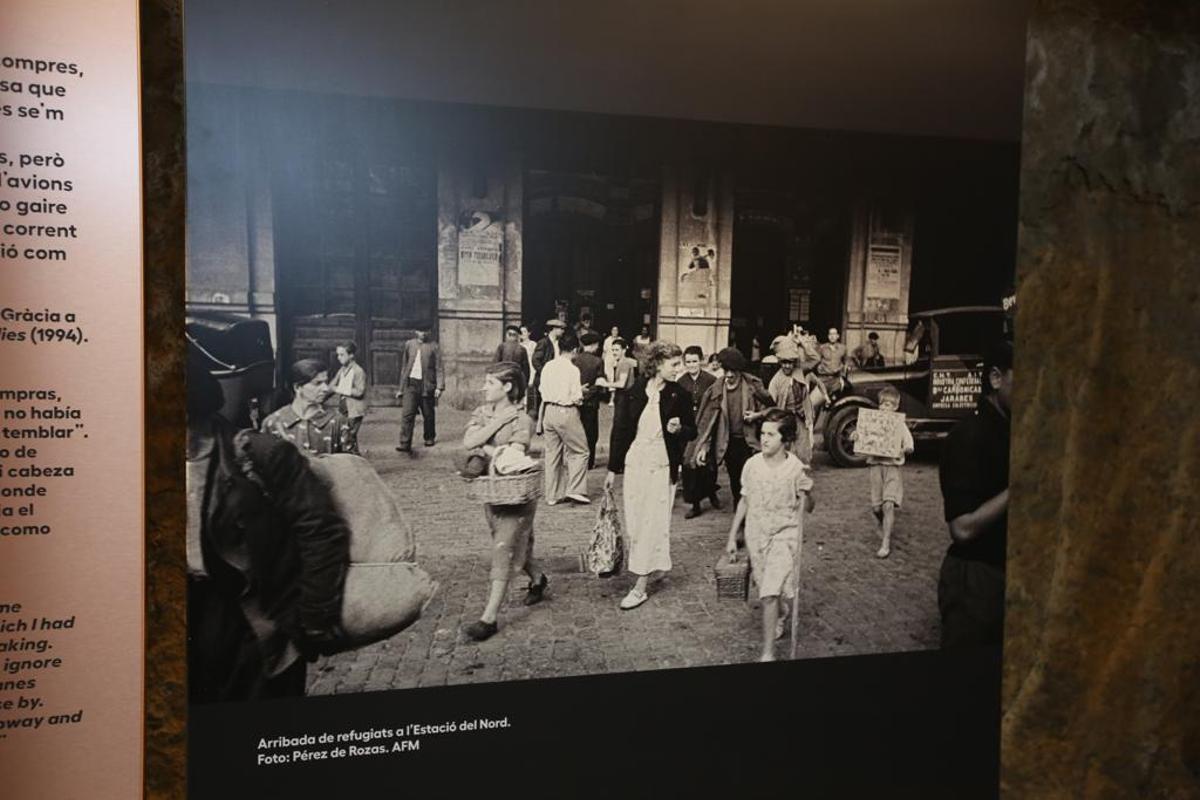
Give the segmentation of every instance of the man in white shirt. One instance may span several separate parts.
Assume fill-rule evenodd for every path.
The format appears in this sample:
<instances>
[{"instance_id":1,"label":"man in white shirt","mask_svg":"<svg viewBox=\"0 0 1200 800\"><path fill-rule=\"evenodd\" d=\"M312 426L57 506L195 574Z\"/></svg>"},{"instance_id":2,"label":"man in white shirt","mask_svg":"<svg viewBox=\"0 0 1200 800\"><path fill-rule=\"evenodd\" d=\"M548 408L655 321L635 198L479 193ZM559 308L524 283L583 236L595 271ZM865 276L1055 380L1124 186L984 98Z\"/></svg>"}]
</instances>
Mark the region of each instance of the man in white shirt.
<instances>
[{"instance_id":1,"label":"man in white shirt","mask_svg":"<svg viewBox=\"0 0 1200 800\"><path fill-rule=\"evenodd\" d=\"M445 387L444 376L440 361L440 352L436 343L429 340L431 331L426 328L417 331L415 337L407 342L402 353L400 366L401 384L396 396L401 400L401 421L397 451L411 454L414 423L417 413L421 414L423 421L424 445L431 448L436 442L435 410L437 402Z\"/></svg>"},{"instance_id":2,"label":"man in white shirt","mask_svg":"<svg viewBox=\"0 0 1200 800\"><path fill-rule=\"evenodd\" d=\"M543 366L540 375L541 408L537 427L538 433L544 435L545 466L545 496L548 504L554 505L564 499L583 504L589 504L586 481L589 452L579 409L583 399L583 394L580 371L573 361L573 356L578 347L578 340L572 332L565 332L557 341L558 355Z\"/></svg>"}]
</instances>

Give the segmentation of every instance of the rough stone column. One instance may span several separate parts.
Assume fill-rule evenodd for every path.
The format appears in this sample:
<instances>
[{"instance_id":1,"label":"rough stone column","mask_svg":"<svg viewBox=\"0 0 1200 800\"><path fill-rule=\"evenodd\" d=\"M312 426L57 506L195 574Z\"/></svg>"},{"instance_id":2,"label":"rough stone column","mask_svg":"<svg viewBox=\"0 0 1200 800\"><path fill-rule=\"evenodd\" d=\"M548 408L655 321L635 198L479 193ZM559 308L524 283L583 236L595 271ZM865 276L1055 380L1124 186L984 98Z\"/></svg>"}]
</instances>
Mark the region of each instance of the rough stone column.
<instances>
[{"instance_id":1,"label":"rough stone column","mask_svg":"<svg viewBox=\"0 0 1200 800\"><path fill-rule=\"evenodd\" d=\"M910 208L895 216L894 230L886 230L880 205L864 201L853 209L851 243L847 273L846 306L843 340L850 351L867 340L868 332L878 332L880 351L889 363L902 362L909 310L909 303L909 292L911 284L914 219ZM868 297L869 271L873 268L870 259L895 257L898 271L896 292L890 298ZM827 332L818 329L817 334L823 338ZM878 254L872 249L873 244L881 249Z\"/></svg>"},{"instance_id":2,"label":"rough stone column","mask_svg":"<svg viewBox=\"0 0 1200 800\"><path fill-rule=\"evenodd\" d=\"M502 337L505 323L519 323L521 290L523 175L520 159L514 156L477 164L447 156L439 164L438 193L438 330L446 377L447 401L462 408L477 400L483 367L491 361ZM486 215L491 224L481 231L471 231L467 217L477 214ZM500 249L494 260L486 255L492 248ZM477 217L481 228L485 219Z\"/></svg>"},{"instance_id":3,"label":"rough stone column","mask_svg":"<svg viewBox=\"0 0 1200 800\"><path fill-rule=\"evenodd\" d=\"M1007 798L1180 798L1200 795L1200 516L1196 508L1200 474L1200 345L1200 15L1200 3L1039 2L1034 11L1029 36L1021 185L1021 217L1007 611L1003 696L1002 793Z\"/></svg>"},{"instance_id":4,"label":"rough stone column","mask_svg":"<svg viewBox=\"0 0 1200 800\"><path fill-rule=\"evenodd\" d=\"M729 334L734 208L733 175L714 172L698 181L695 169L664 166L659 271L657 336L683 346L700 345L708 354L726 346ZM709 262L708 276L701 270L689 270L692 261L690 247L701 246L701 256ZM709 246L715 254L715 259L708 256Z\"/></svg>"}]
</instances>

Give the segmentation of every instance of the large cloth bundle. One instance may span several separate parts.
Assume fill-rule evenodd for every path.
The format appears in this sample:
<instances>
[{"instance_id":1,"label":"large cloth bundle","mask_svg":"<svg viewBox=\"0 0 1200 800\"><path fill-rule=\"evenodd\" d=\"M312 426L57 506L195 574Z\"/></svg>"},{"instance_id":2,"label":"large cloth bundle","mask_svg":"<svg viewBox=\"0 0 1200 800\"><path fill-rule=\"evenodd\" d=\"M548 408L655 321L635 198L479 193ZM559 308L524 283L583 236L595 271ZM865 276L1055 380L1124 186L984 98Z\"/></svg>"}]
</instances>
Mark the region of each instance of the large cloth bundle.
<instances>
[{"instance_id":1,"label":"large cloth bundle","mask_svg":"<svg viewBox=\"0 0 1200 800\"><path fill-rule=\"evenodd\" d=\"M415 536L389 489L366 458L349 454L320 455L308 460L316 476L330 489L335 506L351 529L350 562L358 564L413 562L416 556Z\"/></svg>"},{"instance_id":2,"label":"large cloth bundle","mask_svg":"<svg viewBox=\"0 0 1200 800\"><path fill-rule=\"evenodd\" d=\"M436 592L437 584L415 564L416 546L412 530L387 486L365 458L348 454L332 454L309 459L314 472L330 489L334 503L350 529L350 566L347 574L343 599L342 622L347 637L340 649L350 649L386 639L405 629L417 620Z\"/></svg>"},{"instance_id":3,"label":"large cloth bundle","mask_svg":"<svg viewBox=\"0 0 1200 800\"><path fill-rule=\"evenodd\" d=\"M619 513L612 490L607 488L600 505L591 541L584 555L585 566L590 571L599 576L605 577L618 571L621 567L624 557L624 548Z\"/></svg>"},{"instance_id":4,"label":"large cloth bundle","mask_svg":"<svg viewBox=\"0 0 1200 800\"><path fill-rule=\"evenodd\" d=\"M351 563L346 577L343 600L342 625L347 638L339 649L353 649L389 638L405 629L418 620L436 591L438 585L414 563L396 563Z\"/></svg>"}]
</instances>

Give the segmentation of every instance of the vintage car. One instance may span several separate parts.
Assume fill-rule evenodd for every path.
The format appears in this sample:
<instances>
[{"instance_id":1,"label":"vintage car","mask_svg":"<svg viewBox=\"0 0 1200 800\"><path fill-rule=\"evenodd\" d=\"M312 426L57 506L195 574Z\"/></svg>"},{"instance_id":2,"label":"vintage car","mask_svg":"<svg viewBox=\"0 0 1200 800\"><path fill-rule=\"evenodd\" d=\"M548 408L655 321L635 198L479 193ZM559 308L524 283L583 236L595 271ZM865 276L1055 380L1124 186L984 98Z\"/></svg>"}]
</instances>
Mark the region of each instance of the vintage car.
<instances>
[{"instance_id":1,"label":"vintage car","mask_svg":"<svg viewBox=\"0 0 1200 800\"><path fill-rule=\"evenodd\" d=\"M866 458L856 455L850 436L855 430L859 408L876 408L879 389L889 384L897 388L901 397L900 410L917 443L944 438L958 420L973 413L982 389L983 354L988 346L1006 334L1005 311L1000 307L973 306L932 310L911 314L905 349L905 362L871 370L850 369L845 386L822 416L822 430L826 447L834 463L847 467L864 465Z\"/></svg>"}]
</instances>

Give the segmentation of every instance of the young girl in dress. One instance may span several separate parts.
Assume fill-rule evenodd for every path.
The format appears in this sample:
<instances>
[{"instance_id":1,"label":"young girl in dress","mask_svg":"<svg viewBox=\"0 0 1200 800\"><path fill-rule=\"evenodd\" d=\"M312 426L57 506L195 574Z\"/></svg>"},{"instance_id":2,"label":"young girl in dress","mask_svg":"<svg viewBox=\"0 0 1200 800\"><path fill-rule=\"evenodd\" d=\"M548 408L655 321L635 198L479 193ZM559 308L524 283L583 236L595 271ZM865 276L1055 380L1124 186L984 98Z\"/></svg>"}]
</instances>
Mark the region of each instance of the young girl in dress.
<instances>
[{"instance_id":1,"label":"young girl in dress","mask_svg":"<svg viewBox=\"0 0 1200 800\"><path fill-rule=\"evenodd\" d=\"M742 474L741 493L745 501L738 503L727 541L727 553L736 558L738 529L745 523L745 542L762 607L762 650L760 661L775 661L775 641L782 636L790 606L795 604L796 577L793 573L800 535L801 514L812 510L811 490L812 481L801 461L788 450L797 437L796 415L779 407L766 410L761 422L760 435L762 450L746 461Z\"/></svg>"}]
</instances>

